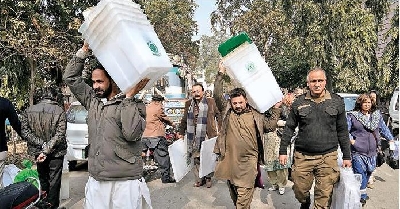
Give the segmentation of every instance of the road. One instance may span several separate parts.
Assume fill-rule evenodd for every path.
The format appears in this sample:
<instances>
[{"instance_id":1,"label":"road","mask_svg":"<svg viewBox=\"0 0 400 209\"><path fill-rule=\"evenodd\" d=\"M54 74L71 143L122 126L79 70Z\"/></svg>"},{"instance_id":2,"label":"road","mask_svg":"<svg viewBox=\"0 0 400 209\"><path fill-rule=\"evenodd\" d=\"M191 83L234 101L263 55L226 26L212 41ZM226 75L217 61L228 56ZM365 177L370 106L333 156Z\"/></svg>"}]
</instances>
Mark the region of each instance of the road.
<instances>
[{"instance_id":1,"label":"road","mask_svg":"<svg viewBox=\"0 0 400 209\"><path fill-rule=\"evenodd\" d=\"M187 209L195 208L206 209L234 209L234 205L231 201L226 183L222 181L215 181L212 188L201 187L197 188L193 187L194 179L193 174L191 172L178 183L174 184L162 184L159 179L154 180L147 182L151 193L152 204L154 209L180 208ZM375 189L367 189L370 199L364 209L390 209L399 208L399 170L394 170L385 164L377 170L375 185ZM286 193L280 196L276 191L272 191L257 189L254 195L251 208L280 209L290 209L299 208L300 205L295 198L291 187L293 182L289 182L286 188ZM87 168L83 166L77 171L69 172L70 182L70 198L62 201L61 206L73 209L81 209L83 201L85 184L88 177Z\"/></svg>"}]
</instances>

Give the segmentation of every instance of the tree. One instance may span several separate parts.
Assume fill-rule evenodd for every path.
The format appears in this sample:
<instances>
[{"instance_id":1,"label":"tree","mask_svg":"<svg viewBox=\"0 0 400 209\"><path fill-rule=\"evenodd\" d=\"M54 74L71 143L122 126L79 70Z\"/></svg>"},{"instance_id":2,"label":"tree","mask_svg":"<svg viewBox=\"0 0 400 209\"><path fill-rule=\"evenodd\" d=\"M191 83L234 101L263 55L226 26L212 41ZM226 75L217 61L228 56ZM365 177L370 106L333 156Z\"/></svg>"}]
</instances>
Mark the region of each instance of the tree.
<instances>
[{"instance_id":1,"label":"tree","mask_svg":"<svg viewBox=\"0 0 400 209\"><path fill-rule=\"evenodd\" d=\"M216 33L212 36L207 36L203 35L200 39L199 59L197 60L196 69L197 72L204 71L205 73L205 81L208 83L212 83L214 82L215 76L218 71L218 65L222 57L221 56L218 51L218 48L219 44L227 40L229 38L228 37L221 33Z\"/></svg>"},{"instance_id":2,"label":"tree","mask_svg":"<svg viewBox=\"0 0 400 209\"><path fill-rule=\"evenodd\" d=\"M33 102L33 95L37 86L49 85L49 83L61 84L61 70L65 66L69 56L76 51L77 43L81 42L77 29L81 23L81 11L85 8L97 2L93 0L79 1L71 1L67 0L59 1L54 1L50 0L44 1L16 1L7 0L5 1L0 1L1 14L0 23L0 55L5 58L0 63L0 68L3 69L3 77L7 74L7 70L20 70L20 72L12 74L9 73L5 78L9 80L12 85L23 88L26 87L19 82L26 83L26 80L11 76L25 74L27 69L30 73L30 82L29 99L31 105ZM22 92L26 92L25 88L13 91L18 95Z\"/></svg>"},{"instance_id":3,"label":"tree","mask_svg":"<svg viewBox=\"0 0 400 209\"><path fill-rule=\"evenodd\" d=\"M394 90L399 84L399 75L398 77L399 71L399 9L400 8L396 7L393 17L390 22L391 27L385 35L385 39L389 39L390 41L386 46L382 56L378 61L378 67L373 76L380 79L376 79L375 85L375 89L379 89L381 96L388 98L391 96Z\"/></svg>"},{"instance_id":4,"label":"tree","mask_svg":"<svg viewBox=\"0 0 400 209\"><path fill-rule=\"evenodd\" d=\"M191 37L197 33L197 24L194 20L194 12L197 6L194 0L183 1L181 0L149 0L147 1L138 1L142 6L148 18L154 27L157 34L167 52L176 55L183 57L184 61L193 69L194 69L198 53L199 46L197 41L191 41Z\"/></svg>"},{"instance_id":5,"label":"tree","mask_svg":"<svg viewBox=\"0 0 400 209\"><path fill-rule=\"evenodd\" d=\"M315 66L319 66L326 70L328 78L328 88L334 91L359 92L368 91L375 82L375 77L370 73L375 71L377 65L375 50L377 43L377 26L381 21L388 1L367 1L355 0L331 1L297 0L292 1L286 0L276 0L268 1L256 0L252 1L232 0L217 0L218 8L213 14L213 27L236 34L242 31L247 32L258 47L259 51L264 54L279 83L285 87L293 88L300 85L304 85L307 70ZM226 20L233 20L230 25ZM287 79L292 77L296 79Z\"/></svg>"}]
</instances>

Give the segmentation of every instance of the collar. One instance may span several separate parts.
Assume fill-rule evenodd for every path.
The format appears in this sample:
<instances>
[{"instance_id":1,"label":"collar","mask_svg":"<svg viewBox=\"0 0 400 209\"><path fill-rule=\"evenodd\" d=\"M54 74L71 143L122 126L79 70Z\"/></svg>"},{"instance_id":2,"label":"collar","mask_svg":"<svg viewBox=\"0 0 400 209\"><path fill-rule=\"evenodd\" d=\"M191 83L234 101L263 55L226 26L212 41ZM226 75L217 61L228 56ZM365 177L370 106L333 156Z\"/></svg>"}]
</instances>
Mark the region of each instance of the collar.
<instances>
[{"instance_id":1,"label":"collar","mask_svg":"<svg viewBox=\"0 0 400 209\"><path fill-rule=\"evenodd\" d=\"M58 105L59 104L55 101L48 99L43 99L39 102L41 103L54 104Z\"/></svg>"},{"instance_id":2,"label":"collar","mask_svg":"<svg viewBox=\"0 0 400 209\"><path fill-rule=\"evenodd\" d=\"M114 96L109 100L106 98L99 98L95 96L95 95L94 93L94 97L98 99L104 104L113 104L117 102L121 102L125 97L125 94L121 92L119 93Z\"/></svg>"},{"instance_id":3,"label":"collar","mask_svg":"<svg viewBox=\"0 0 400 209\"><path fill-rule=\"evenodd\" d=\"M310 91L307 91L306 96L305 94L305 99L311 100L312 101L318 103L322 102L328 99L332 99L332 97L329 91L327 90L325 90L325 92L323 96L318 98L316 98L312 97Z\"/></svg>"}]
</instances>

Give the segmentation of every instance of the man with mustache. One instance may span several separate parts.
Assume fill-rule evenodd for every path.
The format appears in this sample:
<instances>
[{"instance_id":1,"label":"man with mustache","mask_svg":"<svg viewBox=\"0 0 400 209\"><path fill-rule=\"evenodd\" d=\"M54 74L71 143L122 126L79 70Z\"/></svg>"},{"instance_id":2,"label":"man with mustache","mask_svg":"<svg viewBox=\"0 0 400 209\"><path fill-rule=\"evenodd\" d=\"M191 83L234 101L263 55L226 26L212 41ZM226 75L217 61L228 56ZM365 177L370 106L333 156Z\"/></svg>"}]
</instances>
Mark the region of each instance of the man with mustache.
<instances>
[{"instance_id":1,"label":"man with mustache","mask_svg":"<svg viewBox=\"0 0 400 209\"><path fill-rule=\"evenodd\" d=\"M310 190L315 178L314 199L314 204L313 208L330 208L332 198L333 186L339 179L339 169L337 159L338 143L343 153L343 167L347 167L351 168L349 133L347 127L346 115L344 101L339 95L331 93L325 89L326 83L326 76L325 71L321 68L315 68L310 70L307 76L307 85L309 89L307 93L300 96L295 100L288 116L281 140L279 161L284 166L287 162L287 147L293 136L296 127L298 127L298 134L295 142L294 163L292 167L293 190L296 198L301 204L301 209L307 209L311 206L309 189Z\"/></svg>"},{"instance_id":2,"label":"man with mustache","mask_svg":"<svg viewBox=\"0 0 400 209\"><path fill-rule=\"evenodd\" d=\"M245 209L249 209L251 204L255 187L256 178L258 174L259 165L264 163L263 133L276 130L278 120L281 112L280 108L281 102L276 103L270 110L270 117L260 113L248 104L246 93L243 88L236 88L231 91L229 95L230 99L226 102L223 96L222 88L223 84L223 76L226 70L224 66L220 63L218 73L214 85L214 98L225 107L223 114L222 125L213 152L220 156L215 171L215 177L218 179L227 180L228 187L230 192L231 198L236 208Z\"/></svg>"},{"instance_id":3,"label":"man with mustache","mask_svg":"<svg viewBox=\"0 0 400 209\"><path fill-rule=\"evenodd\" d=\"M89 178L85 188L85 199L84 208L102 208L106 209L113 208L142 208L142 204L151 204L149 190L143 177L142 178L143 166L141 156L141 139L145 126L146 111L143 102L134 98L135 94L144 88L149 79L144 79L141 81L124 95L120 93L120 91L116 84L102 66L95 67L92 73L91 78L93 85L93 89L85 83L81 75L84 67L85 60L89 54L89 46L85 43L84 45L69 62L63 76L64 80L80 103L88 110L88 119L87 119L89 135L88 164ZM142 195L147 203L142 203Z\"/></svg>"},{"instance_id":4,"label":"man with mustache","mask_svg":"<svg viewBox=\"0 0 400 209\"><path fill-rule=\"evenodd\" d=\"M192 171L195 176L195 182L194 187L199 187L205 184L209 189L212 185L211 176L212 178L213 172L200 179L199 176L200 156L200 152L201 144L203 141L217 136L218 131L217 123L220 124L220 113L217 107L213 98L209 98L205 96L204 91L204 86L200 83L195 83L192 88L192 99L186 100L183 118L181 120L179 128L179 132L177 135L178 138L182 138L186 131L188 140L188 151L194 161L194 165Z\"/></svg>"}]
</instances>

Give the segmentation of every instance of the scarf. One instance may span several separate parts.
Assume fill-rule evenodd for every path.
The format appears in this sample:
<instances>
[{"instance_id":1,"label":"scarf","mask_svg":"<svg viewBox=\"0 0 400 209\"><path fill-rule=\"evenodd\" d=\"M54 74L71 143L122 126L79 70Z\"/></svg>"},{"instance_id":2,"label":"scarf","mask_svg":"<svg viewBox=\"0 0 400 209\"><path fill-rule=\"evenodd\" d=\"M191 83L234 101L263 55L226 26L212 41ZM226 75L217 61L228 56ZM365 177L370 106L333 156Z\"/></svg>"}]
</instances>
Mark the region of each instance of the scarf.
<instances>
[{"instance_id":1,"label":"scarf","mask_svg":"<svg viewBox=\"0 0 400 209\"><path fill-rule=\"evenodd\" d=\"M370 114L370 118L366 115L365 115L359 111L351 111L350 114L351 114L367 129L371 131L375 131L378 128L381 116L379 110L377 110Z\"/></svg>"},{"instance_id":2,"label":"scarf","mask_svg":"<svg viewBox=\"0 0 400 209\"><path fill-rule=\"evenodd\" d=\"M198 113L197 119L195 119L194 111L195 101L196 100L192 99L191 104L188 111L187 124L187 134L189 146L188 147L190 152L194 151L198 151L200 150L201 142L205 140L206 136L207 115L208 109L207 98L204 96L200 101L198 105L199 110ZM190 150L191 148L194 150ZM195 123L196 120L196 125Z\"/></svg>"}]
</instances>

